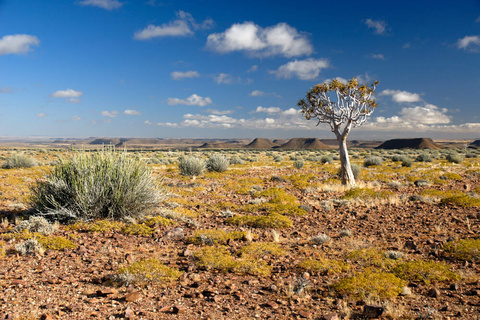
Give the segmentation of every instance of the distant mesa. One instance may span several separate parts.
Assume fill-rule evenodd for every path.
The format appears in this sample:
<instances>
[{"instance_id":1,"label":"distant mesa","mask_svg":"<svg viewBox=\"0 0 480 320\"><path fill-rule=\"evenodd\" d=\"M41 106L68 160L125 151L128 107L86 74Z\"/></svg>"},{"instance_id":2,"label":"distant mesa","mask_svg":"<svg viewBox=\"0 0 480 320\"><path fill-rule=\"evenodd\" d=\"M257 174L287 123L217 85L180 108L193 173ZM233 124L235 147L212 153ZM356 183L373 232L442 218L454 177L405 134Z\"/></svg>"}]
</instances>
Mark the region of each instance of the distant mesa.
<instances>
[{"instance_id":1,"label":"distant mesa","mask_svg":"<svg viewBox=\"0 0 480 320\"><path fill-rule=\"evenodd\" d=\"M320 150L331 149L331 147L323 143L317 138L294 138L289 141L278 148L280 149L295 150L305 149L310 150Z\"/></svg>"},{"instance_id":2,"label":"distant mesa","mask_svg":"<svg viewBox=\"0 0 480 320\"><path fill-rule=\"evenodd\" d=\"M415 138L411 139L397 139L387 140L375 149L403 149L407 148L414 149L441 149L441 147L435 143L434 143L432 139L428 138Z\"/></svg>"},{"instance_id":3,"label":"distant mesa","mask_svg":"<svg viewBox=\"0 0 480 320\"><path fill-rule=\"evenodd\" d=\"M114 138L97 138L90 142L89 144L94 145L116 145L121 143L122 142L120 139Z\"/></svg>"},{"instance_id":4,"label":"distant mesa","mask_svg":"<svg viewBox=\"0 0 480 320\"><path fill-rule=\"evenodd\" d=\"M279 146L280 145L268 139L264 138L255 138L252 142L245 146L245 148L258 149L271 149L271 148Z\"/></svg>"},{"instance_id":5,"label":"distant mesa","mask_svg":"<svg viewBox=\"0 0 480 320\"><path fill-rule=\"evenodd\" d=\"M471 147L480 148L480 140L476 140L469 145Z\"/></svg>"},{"instance_id":6,"label":"distant mesa","mask_svg":"<svg viewBox=\"0 0 480 320\"><path fill-rule=\"evenodd\" d=\"M232 141L216 142L206 142L197 148L208 149L237 149L243 147L243 143L241 141L233 140Z\"/></svg>"}]
</instances>

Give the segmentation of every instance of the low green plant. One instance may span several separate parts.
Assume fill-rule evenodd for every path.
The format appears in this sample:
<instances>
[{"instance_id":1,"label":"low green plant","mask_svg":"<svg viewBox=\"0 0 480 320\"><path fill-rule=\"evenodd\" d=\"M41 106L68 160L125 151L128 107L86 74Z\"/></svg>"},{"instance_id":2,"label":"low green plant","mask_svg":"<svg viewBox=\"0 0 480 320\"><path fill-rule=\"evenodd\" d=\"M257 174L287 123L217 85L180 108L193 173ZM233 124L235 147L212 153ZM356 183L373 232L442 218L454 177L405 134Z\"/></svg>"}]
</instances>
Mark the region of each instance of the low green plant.
<instances>
[{"instance_id":1,"label":"low green plant","mask_svg":"<svg viewBox=\"0 0 480 320\"><path fill-rule=\"evenodd\" d=\"M365 271L350 277L342 279L332 286L339 294L351 296L355 298L363 300L367 299L380 300L389 300L398 296L401 292L406 283L405 281L395 276L394 274L385 272L379 272L372 269L366 269Z\"/></svg>"},{"instance_id":2,"label":"low green plant","mask_svg":"<svg viewBox=\"0 0 480 320\"><path fill-rule=\"evenodd\" d=\"M178 166L180 170L181 175L186 176L198 176L202 175L206 167L205 161L199 158L192 156L185 156L180 159Z\"/></svg>"},{"instance_id":3,"label":"low green plant","mask_svg":"<svg viewBox=\"0 0 480 320\"><path fill-rule=\"evenodd\" d=\"M409 261L398 264L391 271L398 277L408 281L420 281L426 284L428 284L433 281L440 282L446 281L455 280L459 279L459 276L455 273L451 271L451 266L445 263L441 262L419 260Z\"/></svg>"},{"instance_id":4,"label":"low green plant","mask_svg":"<svg viewBox=\"0 0 480 320\"><path fill-rule=\"evenodd\" d=\"M119 268L118 271L119 279L128 279L129 281L142 283L145 282L169 282L177 280L180 276L182 272L174 268L166 266L156 259L152 258L146 258L133 263L127 266Z\"/></svg>"},{"instance_id":5,"label":"low green plant","mask_svg":"<svg viewBox=\"0 0 480 320\"><path fill-rule=\"evenodd\" d=\"M446 160L452 163L454 163L458 164L463 162L465 157L459 153L453 152L448 154L447 153Z\"/></svg>"},{"instance_id":6,"label":"low green plant","mask_svg":"<svg viewBox=\"0 0 480 320\"><path fill-rule=\"evenodd\" d=\"M303 261L299 264L299 267L309 272L313 272L318 273L330 275L349 271L351 267L347 262L341 261L324 258L320 258L316 259L307 259Z\"/></svg>"},{"instance_id":7,"label":"low green plant","mask_svg":"<svg viewBox=\"0 0 480 320\"><path fill-rule=\"evenodd\" d=\"M71 157L62 161L42 180L37 180L36 184L31 188L32 194L31 203L37 212L49 219L62 220L89 220L106 218L115 220L141 217L149 210L158 204L164 197L164 193L160 188L159 184L152 174L147 164L132 157L128 156L126 152L117 152L111 148L105 148L97 152L87 153L83 151L76 153Z\"/></svg>"},{"instance_id":8,"label":"low green plant","mask_svg":"<svg viewBox=\"0 0 480 320\"><path fill-rule=\"evenodd\" d=\"M275 243L263 242L253 242L243 247L238 251L242 256L246 255L255 257L260 258L267 255L280 256L285 255L286 252Z\"/></svg>"},{"instance_id":9,"label":"low green plant","mask_svg":"<svg viewBox=\"0 0 480 320\"><path fill-rule=\"evenodd\" d=\"M445 243L443 248L447 254L458 260L471 261L477 262L480 261L480 239L460 239L462 240L457 240Z\"/></svg>"},{"instance_id":10,"label":"low green plant","mask_svg":"<svg viewBox=\"0 0 480 320\"><path fill-rule=\"evenodd\" d=\"M305 161L303 160L295 160L293 164L293 167L296 169L302 169L304 167L305 163Z\"/></svg>"},{"instance_id":11,"label":"low green plant","mask_svg":"<svg viewBox=\"0 0 480 320\"><path fill-rule=\"evenodd\" d=\"M14 229L15 232L22 232L23 230L27 230L31 232L36 232L40 233L44 235L49 235L57 230L57 225L49 223L44 217L38 216L30 216L28 220L21 221Z\"/></svg>"},{"instance_id":12,"label":"low green plant","mask_svg":"<svg viewBox=\"0 0 480 320\"><path fill-rule=\"evenodd\" d=\"M457 205L463 207L480 207L480 198L473 197L466 194L457 194L459 195L455 195L443 198L440 203Z\"/></svg>"},{"instance_id":13,"label":"low green plant","mask_svg":"<svg viewBox=\"0 0 480 320\"><path fill-rule=\"evenodd\" d=\"M15 250L22 255L26 255L43 254L44 250L44 249L39 242L35 239L27 239L27 240L16 245L15 246Z\"/></svg>"},{"instance_id":14,"label":"low green plant","mask_svg":"<svg viewBox=\"0 0 480 320\"><path fill-rule=\"evenodd\" d=\"M381 157L375 156L370 156L372 157L367 157L364 162L364 166L366 167L375 166L382 166L383 163L383 159Z\"/></svg>"},{"instance_id":15,"label":"low green plant","mask_svg":"<svg viewBox=\"0 0 480 320\"><path fill-rule=\"evenodd\" d=\"M244 231L234 231L228 232L224 230L220 229L205 229L203 230L196 230L192 236L188 238L188 242L198 244L207 244L211 245L216 244L226 244L228 240L239 240L245 237L248 232Z\"/></svg>"},{"instance_id":16,"label":"low green plant","mask_svg":"<svg viewBox=\"0 0 480 320\"><path fill-rule=\"evenodd\" d=\"M47 249L58 250L69 249L73 249L77 248L77 245L72 241L61 236L46 236L38 234L35 234L35 238L38 242L40 244L45 248Z\"/></svg>"},{"instance_id":17,"label":"low green plant","mask_svg":"<svg viewBox=\"0 0 480 320\"><path fill-rule=\"evenodd\" d=\"M14 154L5 160L7 161L3 163L2 166L3 169L22 168L28 168L33 167L38 165L36 161L33 159L22 154Z\"/></svg>"},{"instance_id":18,"label":"low green plant","mask_svg":"<svg viewBox=\"0 0 480 320\"><path fill-rule=\"evenodd\" d=\"M372 247L370 248L364 248L352 251L347 254L348 259L357 263L365 267L371 267L371 266L379 268L388 270L397 263L394 260L386 258L385 252Z\"/></svg>"},{"instance_id":19,"label":"low green plant","mask_svg":"<svg viewBox=\"0 0 480 320\"><path fill-rule=\"evenodd\" d=\"M431 162L433 161L431 157L428 153L420 153L416 158L415 160L418 162Z\"/></svg>"},{"instance_id":20,"label":"low green plant","mask_svg":"<svg viewBox=\"0 0 480 320\"><path fill-rule=\"evenodd\" d=\"M172 220L161 216L156 216L152 217L146 217L146 219L142 222L149 227L153 228L157 226L167 226L175 224L176 223Z\"/></svg>"},{"instance_id":21,"label":"low green plant","mask_svg":"<svg viewBox=\"0 0 480 320\"><path fill-rule=\"evenodd\" d=\"M122 229L123 234L133 235L137 235L146 236L152 235L155 231L154 229L144 224L139 224L135 223L133 224L129 224L125 225Z\"/></svg>"},{"instance_id":22,"label":"low green plant","mask_svg":"<svg viewBox=\"0 0 480 320\"><path fill-rule=\"evenodd\" d=\"M215 155L210 156L208 160L206 162L206 167L208 171L212 172L223 172L227 170L229 166L229 161L228 159L221 155L213 154Z\"/></svg>"},{"instance_id":23,"label":"low green plant","mask_svg":"<svg viewBox=\"0 0 480 320\"><path fill-rule=\"evenodd\" d=\"M289 218L279 214L271 213L272 214L257 216L249 216L245 215L243 216L239 215L227 219L226 222L232 224L242 226L244 225L256 228L268 228L279 229L292 227L293 225L292 221Z\"/></svg>"}]
</instances>

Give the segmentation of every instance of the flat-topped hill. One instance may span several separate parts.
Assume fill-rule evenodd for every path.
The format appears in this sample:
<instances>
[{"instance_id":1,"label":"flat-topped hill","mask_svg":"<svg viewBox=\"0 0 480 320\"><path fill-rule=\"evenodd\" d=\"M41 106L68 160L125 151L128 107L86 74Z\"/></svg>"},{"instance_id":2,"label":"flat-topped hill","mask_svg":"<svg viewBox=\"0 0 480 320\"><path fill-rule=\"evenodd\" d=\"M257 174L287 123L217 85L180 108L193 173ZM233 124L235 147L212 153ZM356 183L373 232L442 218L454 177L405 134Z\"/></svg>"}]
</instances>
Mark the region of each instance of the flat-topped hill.
<instances>
[{"instance_id":1,"label":"flat-topped hill","mask_svg":"<svg viewBox=\"0 0 480 320\"><path fill-rule=\"evenodd\" d=\"M315 138L294 138L277 148L282 149L296 150L300 149L317 150L321 150L330 149L331 147L321 142L319 139Z\"/></svg>"},{"instance_id":2,"label":"flat-topped hill","mask_svg":"<svg viewBox=\"0 0 480 320\"><path fill-rule=\"evenodd\" d=\"M263 138L257 138L252 141L252 142L245 146L245 148L260 149L270 149L278 145L269 139Z\"/></svg>"},{"instance_id":3,"label":"flat-topped hill","mask_svg":"<svg viewBox=\"0 0 480 320\"><path fill-rule=\"evenodd\" d=\"M375 149L403 149L407 148L412 149L441 149L441 147L434 143L432 139L428 138L413 138L409 139L397 139L387 140Z\"/></svg>"}]
</instances>

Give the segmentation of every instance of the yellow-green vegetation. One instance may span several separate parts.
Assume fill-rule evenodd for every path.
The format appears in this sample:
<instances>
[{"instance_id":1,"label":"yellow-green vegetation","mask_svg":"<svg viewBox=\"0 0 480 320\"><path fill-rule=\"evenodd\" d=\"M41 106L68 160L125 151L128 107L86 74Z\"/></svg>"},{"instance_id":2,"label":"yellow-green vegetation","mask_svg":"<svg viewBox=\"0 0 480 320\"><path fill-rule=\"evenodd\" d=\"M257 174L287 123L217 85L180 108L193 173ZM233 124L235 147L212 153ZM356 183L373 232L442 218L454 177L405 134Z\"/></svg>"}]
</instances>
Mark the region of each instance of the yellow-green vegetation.
<instances>
[{"instance_id":1,"label":"yellow-green vegetation","mask_svg":"<svg viewBox=\"0 0 480 320\"><path fill-rule=\"evenodd\" d=\"M271 213L271 214L259 216L249 216L245 215L241 216L235 216L227 219L226 222L231 224L243 226L242 225L258 228L268 228L279 229L292 227L293 225L292 221L289 218L279 214Z\"/></svg>"},{"instance_id":2,"label":"yellow-green vegetation","mask_svg":"<svg viewBox=\"0 0 480 320\"><path fill-rule=\"evenodd\" d=\"M226 244L228 240L238 240L244 238L248 232L244 231L234 231L228 232L224 230L220 229L206 229L200 230L195 231L193 235L188 238L188 242L198 244L208 244L210 241L210 244Z\"/></svg>"},{"instance_id":3,"label":"yellow-green vegetation","mask_svg":"<svg viewBox=\"0 0 480 320\"><path fill-rule=\"evenodd\" d=\"M175 224L175 223L173 220L165 218L161 216L155 216L153 217L147 217L143 222L145 225L151 228L153 228L159 226L167 226Z\"/></svg>"},{"instance_id":4,"label":"yellow-green vegetation","mask_svg":"<svg viewBox=\"0 0 480 320\"><path fill-rule=\"evenodd\" d=\"M399 295L406 284L405 281L395 276L394 274L385 272L379 272L372 269L367 269L365 271L350 277L344 278L332 286L339 294L346 295L359 299L387 300L392 299Z\"/></svg>"},{"instance_id":5,"label":"yellow-green vegetation","mask_svg":"<svg viewBox=\"0 0 480 320\"><path fill-rule=\"evenodd\" d=\"M393 273L400 278L409 281L420 281L428 285L431 281L440 282L459 279L459 275L451 271L451 265L441 262L418 260L414 260L397 264L392 270Z\"/></svg>"},{"instance_id":6,"label":"yellow-green vegetation","mask_svg":"<svg viewBox=\"0 0 480 320\"><path fill-rule=\"evenodd\" d=\"M5 242L1 241L0 242L0 257L3 257L4 256L6 252L4 248Z\"/></svg>"},{"instance_id":7,"label":"yellow-green vegetation","mask_svg":"<svg viewBox=\"0 0 480 320\"><path fill-rule=\"evenodd\" d=\"M456 173L451 172L447 172L442 175L442 176L449 180L454 180L459 181L463 180L462 176Z\"/></svg>"},{"instance_id":8,"label":"yellow-green vegetation","mask_svg":"<svg viewBox=\"0 0 480 320\"><path fill-rule=\"evenodd\" d=\"M378 267L382 269L389 269L397 263L395 260L386 258L385 252L379 250L375 248L365 248L352 251L347 254L347 258L352 261L356 262L362 265L367 267L371 266Z\"/></svg>"},{"instance_id":9,"label":"yellow-green vegetation","mask_svg":"<svg viewBox=\"0 0 480 320\"><path fill-rule=\"evenodd\" d=\"M348 190L347 190L343 196L342 195L342 199L369 199L380 198L385 199L389 197L394 195L394 193L390 191L376 191L372 189L368 188L353 188Z\"/></svg>"},{"instance_id":10,"label":"yellow-green vegetation","mask_svg":"<svg viewBox=\"0 0 480 320\"><path fill-rule=\"evenodd\" d=\"M480 207L480 198L473 197L466 194L457 194L459 195L455 195L443 198L440 202L446 204L451 204L463 207Z\"/></svg>"},{"instance_id":11,"label":"yellow-green vegetation","mask_svg":"<svg viewBox=\"0 0 480 320\"><path fill-rule=\"evenodd\" d=\"M86 231L91 232L105 233L110 232L118 232L122 229L124 224L122 222L109 220L98 220L87 226Z\"/></svg>"},{"instance_id":12,"label":"yellow-green vegetation","mask_svg":"<svg viewBox=\"0 0 480 320\"><path fill-rule=\"evenodd\" d=\"M443 247L445 251L454 258L459 260L474 261L480 261L480 239L462 239L454 241L445 243Z\"/></svg>"},{"instance_id":13,"label":"yellow-green vegetation","mask_svg":"<svg viewBox=\"0 0 480 320\"><path fill-rule=\"evenodd\" d=\"M304 174L296 173L298 174L293 174L289 176L285 176L284 178L285 178L291 182L296 188L300 189L304 189L313 185L312 181L316 178L314 174Z\"/></svg>"},{"instance_id":14,"label":"yellow-green vegetation","mask_svg":"<svg viewBox=\"0 0 480 320\"><path fill-rule=\"evenodd\" d=\"M262 186L264 182L259 178L254 177L246 179L231 180L224 184L224 189L233 191L238 194L243 194L241 195L249 194L252 189L253 186L257 185Z\"/></svg>"},{"instance_id":15,"label":"yellow-green vegetation","mask_svg":"<svg viewBox=\"0 0 480 320\"><path fill-rule=\"evenodd\" d=\"M261 197L266 197L270 198L268 202L260 204L246 206L244 210L251 211L257 211L264 210L270 213L274 213L288 215L302 215L307 214L305 210L299 207L298 201L296 197L288 193L284 189L278 188L272 188L256 194Z\"/></svg>"},{"instance_id":16,"label":"yellow-green vegetation","mask_svg":"<svg viewBox=\"0 0 480 320\"><path fill-rule=\"evenodd\" d=\"M63 237L59 236L46 236L36 233L34 233L32 237L33 238L37 240L44 248L49 249L58 250L69 249L73 249L77 248L77 245L72 241Z\"/></svg>"},{"instance_id":17,"label":"yellow-green vegetation","mask_svg":"<svg viewBox=\"0 0 480 320\"><path fill-rule=\"evenodd\" d=\"M253 242L243 247L238 251L242 256L249 255L258 258L268 255L279 256L284 255L286 252L275 243L263 242Z\"/></svg>"},{"instance_id":18,"label":"yellow-green vegetation","mask_svg":"<svg viewBox=\"0 0 480 320\"><path fill-rule=\"evenodd\" d=\"M137 235L146 236L150 235L154 233L154 229L153 229L148 226L144 224L138 224L134 223L136 224L129 224L125 226L122 228L122 232L129 235Z\"/></svg>"},{"instance_id":19,"label":"yellow-green vegetation","mask_svg":"<svg viewBox=\"0 0 480 320\"><path fill-rule=\"evenodd\" d=\"M326 274L336 274L344 272L349 271L351 267L347 262L324 258L319 258L317 259L307 259L303 261L299 264L299 267L307 271L312 272Z\"/></svg>"},{"instance_id":20,"label":"yellow-green vegetation","mask_svg":"<svg viewBox=\"0 0 480 320\"><path fill-rule=\"evenodd\" d=\"M271 273L271 267L264 261L256 258L250 255L245 255L240 258L235 260L231 253L223 246L208 246L201 249L194 254L197 260L197 267L209 270L219 270L225 272L230 272L251 274L255 275L266 276Z\"/></svg>"},{"instance_id":21,"label":"yellow-green vegetation","mask_svg":"<svg viewBox=\"0 0 480 320\"><path fill-rule=\"evenodd\" d=\"M119 268L118 273L121 276L128 277L132 277L134 281L139 282L168 282L177 280L181 276L182 272L174 268L166 266L156 259L152 258L146 258L133 263L127 266Z\"/></svg>"},{"instance_id":22,"label":"yellow-green vegetation","mask_svg":"<svg viewBox=\"0 0 480 320\"><path fill-rule=\"evenodd\" d=\"M3 199L7 199L14 203L27 203L30 197L30 186L35 180L39 179L48 172L49 168L46 166L39 166L41 167L26 168L4 169L0 168L0 175L1 179L0 188L0 193Z\"/></svg>"},{"instance_id":23,"label":"yellow-green vegetation","mask_svg":"<svg viewBox=\"0 0 480 320\"><path fill-rule=\"evenodd\" d=\"M449 190L445 191L434 189L426 189L419 193L423 196L438 198L443 198L450 197L463 194L463 192L456 190Z\"/></svg>"}]
</instances>

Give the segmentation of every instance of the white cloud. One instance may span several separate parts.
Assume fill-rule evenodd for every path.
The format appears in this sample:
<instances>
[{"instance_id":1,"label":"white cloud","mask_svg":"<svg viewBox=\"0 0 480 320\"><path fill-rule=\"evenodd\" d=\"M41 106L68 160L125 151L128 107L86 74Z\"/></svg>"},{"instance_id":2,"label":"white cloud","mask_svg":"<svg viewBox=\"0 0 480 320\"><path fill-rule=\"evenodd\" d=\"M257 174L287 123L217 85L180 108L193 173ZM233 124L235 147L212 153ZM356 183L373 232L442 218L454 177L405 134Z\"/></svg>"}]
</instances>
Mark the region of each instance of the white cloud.
<instances>
[{"instance_id":1,"label":"white cloud","mask_svg":"<svg viewBox=\"0 0 480 320\"><path fill-rule=\"evenodd\" d=\"M258 65L253 65L247 70L247 74L248 73L256 72L258 69Z\"/></svg>"},{"instance_id":2,"label":"white cloud","mask_svg":"<svg viewBox=\"0 0 480 320\"><path fill-rule=\"evenodd\" d=\"M383 54L372 54L371 56L373 59L384 60L385 58Z\"/></svg>"},{"instance_id":3,"label":"white cloud","mask_svg":"<svg viewBox=\"0 0 480 320\"><path fill-rule=\"evenodd\" d=\"M79 2L80 5L85 6L92 6L102 8L107 10L111 10L119 8L123 5L123 3L117 0L84 0Z\"/></svg>"},{"instance_id":4,"label":"white cloud","mask_svg":"<svg viewBox=\"0 0 480 320\"><path fill-rule=\"evenodd\" d=\"M386 26L387 26L386 22L378 20L367 19L363 22L366 24L368 28L373 29L375 34L384 35L386 32Z\"/></svg>"},{"instance_id":5,"label":"white cloud","mask_svg":"<svg viewBox=\"0 0 480 320\"><path fill-rule=\"evenodd\" d=\"M476 51L480 50L480 36L474 35L476 36L466 36L463 38L458 40L457 44L457 48L465 50Z\"/></svg>"},{"instance_id":6,"label":"white cloud","mask_svg":"<svg viewBox=\"0 0 480 320\"><path fill-rule=\"evenodd\" d=\"M194 34L194 30L203 29L208 29L213 27L214 23L212 19L208 19L204 20L201 24L197 24L191 14L183 11L176 12L177 19L168 23L165 23L159 26L151 24L142 30L135 33L134 35L134 39L139 40L146 40L157 37L174 36L189 36Z\"/></svg>"},{"instance_id":7,"label":"white cloud","mask_svg":"<svg viewBox=\"0 0 480 320\"><path fill-rule=\"evenodd\" d=\"M212 99L209 97L202 97L196 94L192 94L192 95L186 98L187 99L172 98L168 98L167 100L167 104L170 105L183 105L196 106L200 106L202 107L208 105L212 103Z\"/></svg>"},{"instance_id":8,"label":"white cloud","mask_svg":"<svg viewBox=\"0 0 480 320\"><path fill-rule=\"evenodd\" d=\"M211 109L207 109L206 112L217 115L226 115L234 113L234 111L232 110L223 110Z\"/></svg>"},{"instance_id":9,"label":"white cloud","mask_svg":"<svg viewBox=\"0 0 480 320\"><path fill-rule=\"evenodd\" d=\"M0 55L15 54L19 54L28 52L31 50L31 46L35 46L39 44L40 40L35 36L24 34L17 34L15 35L9 35L3 36L0 40Z\"/></svg>"},{"instance_id":10,"label":"white cloud","mask_svg":"<svg viewBox=\"0 0 480 320\"><path fill-rule=\"evenodd\" d=\"M297 60L291 61L281 66L275 71L270 71L270 73L275 74L278 78L282 78L289 79L295 76L302 80L309 80L317 78L322 70L329 67L329 62L325 59L317 59L309 58L305 60Z\"/></svg>"},{"instance_id":11,"label":"white cloud","mask_svg":"<svg viewBox=\"0 0 480 320\"><path fill-rule=\"evenodd\" d=\"M265 94L265 92L260 90L254 90L248 95L254 97L260 96L264 96Z\"/></svg>"},{"instance_id":12,"label":"white cloud","mask_svg":"<svg viewBox=\"0 0 480 320\"><path fill-rule=\"evenodd\" d=\"M67 89L65 90L59 90L51 94L50 97L57 98L64 98L69 102L75 103L79 103L80 101L79 97L83 95L83 92L74 90L72 89Z\"/></svg>"},{"instance_id":13,"label":"white cloud","mask_svg":"<svg viewBox=\"0 0 480 320\"><path fill-rule=\"evenodd\" d=\"M214 76L214 79L217 84L231 84L234 80L231 75L225 73L221 73L219 74Z\"/></svg>"},{"instance_id":14,"label":"white cloud","mask_svg":"<svg viewBox=\"0 0 480 320\"><path fill-rule=\"evenodd\" d=\"M79 115L75 115L70 119L73 121L77 121L81 120L81 117L77 116Z\"/></svg>"},{"instance_id":15,"label":"white cloud","mask_svg":"<svg viewBox=\"0 0 480 320\"><path fill-rule=\"evenodd\" d=\"M113 118L117 117L119 113L118 111L101 111L101 115L106 117Z\"/></svg>"},{"instance_id":16,"label":"white cloud","mask_svg":"<svg viewBox=\"0 0 480 320\"><path fill-rule=\"evenodd\" d=\"M297 31L296 29L285 23L280 23L271 27L263 28L252 22L242 22L244 23L234 24L222 33L213 33L208 36L206 47L220 53L227 53L235 51L245 51L251 55L266 56L281 55L287 57L301 56L313 54L313 48L309 40L306 35Z\"/></svg>"},{"instance_id":17,"label":"white cloud","mask_svg":"<svg viewBox=\"0 0 480 320\"><path fill-rule=\"evenodd\" d=\"M386 89L381 92L381 95L386 95L391 96L393 101L399 103L408 103L417 102L422 100L419 94L415 93L411 93L406 91L396 90Z\"/></svg>"},{"instance_id":18,"label":"white cloud","mask_svg":"<svg viewBox=\"0 0 480 320\"><path fill-rule=\"evenodd\" d=\"M290 108L282 112L282 114L287 115L293 115L300 114L300 110L298 110L300 109Z\"/></svg>"},{"instance_id":19,"label":"white cloud","mask_svg":"<svg viewBox=\"0 0 480 320\"><path fill-rule=\"evenodd\" d=\"M47 114L43 113L38 113L37 112L36 117L41 118L43 118L47 116Z\"/></svg>"},{"instance_id":20,"label":"white cloud","mask_svg":"<svg viewBox=\"0 0 480 320\"><path fill-rule=\"evenodd\" d=\"M172 79L175 80L181 80L187 78L195 78L200 76L200 74L196 71L187 71L185 72L175 71L170 74Z\"/></svg>"},{"instance_id":21,"label":"white cloud","mask_svg":"<svg viewBox=\"0 0 480 320\"><path fill-rule=\"evenodd\" d=\"M344 78L340 77L337 77L335 78L334 79L342 83L343 84L347 84L348 82L349 81ZM325 79L324 82L325 83L329 84L333 79L327 78L329 79Z\"/></svg>"},{"instance_id":22,"label":"white cloud","mask_svg":"<svg viewBox=\"0 0 480 320\"><path fill-rule=\"evenodd\" d=\"M269 107L265 108L261 106L258 106L254 112L259 113L266 113L273 114L281 112L281 109L277 107Z\"/></svg>"},{"instance_id":23,"label":"white cloud","mask_svg":"<svg viewBox=\"0 0 480 320\"><path fill-rule=\"evenodd\" d=\"M445 110L439 110L435 105L427 104L423 107L419 106L408 108L403 108L399 113L402 120L409 123L423 124L427 125L440 124L446 124L450 123L450 117L445 114Z\"/></svg>"},{"instance_id":24,"label":"white cloud","mask_svg":"<svg viewBox=\"0 0 480 320\"><path fill-rule=\"evenodd\" d=\"M125 109L123 113L126 115L141 115L142 113L140 111L132 109L127 109L126 111Z\"/></svg>"}]
</instances>

